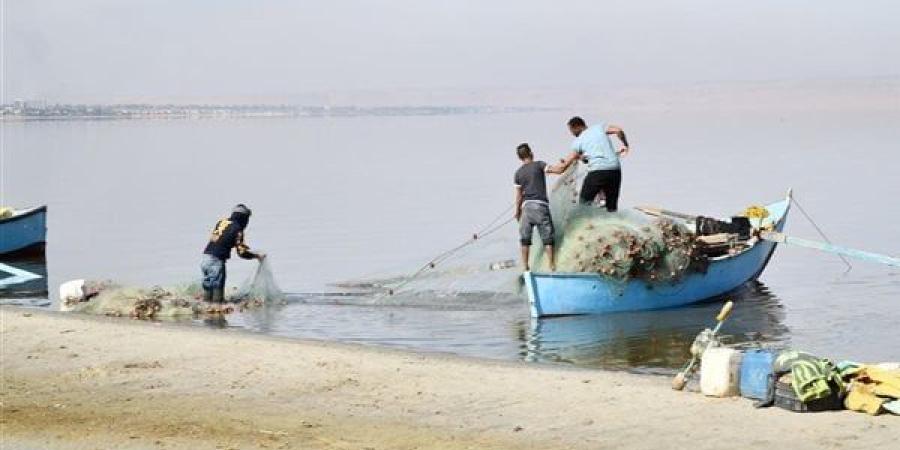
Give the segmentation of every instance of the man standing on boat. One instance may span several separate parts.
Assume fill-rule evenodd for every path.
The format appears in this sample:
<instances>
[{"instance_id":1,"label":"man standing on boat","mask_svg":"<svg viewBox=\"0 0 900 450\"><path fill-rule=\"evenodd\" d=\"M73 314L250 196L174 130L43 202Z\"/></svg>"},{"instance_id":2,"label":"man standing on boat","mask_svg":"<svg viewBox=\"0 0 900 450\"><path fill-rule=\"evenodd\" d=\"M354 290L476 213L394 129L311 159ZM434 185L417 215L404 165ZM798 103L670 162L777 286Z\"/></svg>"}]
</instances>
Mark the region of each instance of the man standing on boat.
<instances>
[{"instance_id":1,"label":"man standing on boat","mask_svg":"<svg viewBox=\"0 0 900 450\"><path fill-rule=\"evenodd\" d=\"M567 124L569 130L575 138L571 146L572 152L560 163L563 171L575 162L580 160L586 164L588 172L584 179L579 195L581 203L591 203L601 191L605 197L605 204L607 211L614 213L617 209L622 177L620 165L620 157L626 156L629 151L629 145L623 129L615 125L609 125L602 123L588 127L582 117L571 117ZM616 135L623 145L620 149L616 150L609 135Z\"/></svg>"},{"instance_id":2,"label":"man standing on boat","mask_svg":"<svg viewBox=\"0 0 900 450\"><path fill-rule=\"evenodd\" d=\"M244 242L244 231L248 224L251 214L251 210L243 204L239 204L233 209L229 218L222 219L217 222L204 252L201 268L203 275L202 285L204 293L204 302L223 303L226 277L226 261L231 257L231 248L235 249L239 257L246 259L256 259L261 260L265 258L265 254L251 251L249 247Z\"/></svg>"},{"instance_id":3,"label":"man standing on boat","mask_svg":"<svg viewBox=\"0 0 900 450\"><path fill-rule=\"evenodd\" d=\"M530 271L529 256L534 227L537 228L547 256L550 270L555 272L554 241L554 230L546 186L546 173L560 174L565 170L560 166L551 166L543 161L535 161L532 151L526 142L518 146L516 150L522 165L515 173L514 182L516 187L515 202L515 219L520 222L521 253L525 271Z\"/></svg>"}]
</instances>

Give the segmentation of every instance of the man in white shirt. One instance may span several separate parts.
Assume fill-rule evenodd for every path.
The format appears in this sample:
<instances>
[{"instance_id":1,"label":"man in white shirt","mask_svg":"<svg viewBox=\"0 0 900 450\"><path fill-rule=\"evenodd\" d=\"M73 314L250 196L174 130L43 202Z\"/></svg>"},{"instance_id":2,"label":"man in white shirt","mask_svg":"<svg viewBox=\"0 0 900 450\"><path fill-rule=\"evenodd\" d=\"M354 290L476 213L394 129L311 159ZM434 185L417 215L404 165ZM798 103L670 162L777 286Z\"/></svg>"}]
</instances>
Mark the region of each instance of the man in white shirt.
<instances>
[{"instance_id":1,"label":"man in white shirt","mask_svg":"<svg viewBox=\"0 0 900 450\"><path fill-rule=\"evenodd\" d=\"M627 155L629 151L629 145L624 132L619 126L602 123L588 127L582 118L575 116L568 121L568 128L575 138L571 146L572 151L562 162L562 170L566 169L572 164L579 160L587 164L588 173L584 180L579 196L582 203L591 203L601 191L605 196L606 208L609 212L616 212L622 179L620 161L620 157ZM616 135L624 146L616 150L609 135Z\"/></svg>"}]
</instances>

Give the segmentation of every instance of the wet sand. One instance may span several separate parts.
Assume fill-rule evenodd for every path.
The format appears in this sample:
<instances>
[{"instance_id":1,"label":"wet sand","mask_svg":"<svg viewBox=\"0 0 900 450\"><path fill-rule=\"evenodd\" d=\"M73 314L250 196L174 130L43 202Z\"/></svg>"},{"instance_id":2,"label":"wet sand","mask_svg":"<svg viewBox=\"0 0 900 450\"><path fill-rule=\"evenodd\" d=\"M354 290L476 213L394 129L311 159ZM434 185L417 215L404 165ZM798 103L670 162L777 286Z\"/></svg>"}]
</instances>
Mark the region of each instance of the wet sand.
<instances>
[{"instance_id":1,"label":"wet sand","mask_svg":"<svg viewBox=\"0 0 900 450\"><path fill-rule=\"evenodd\" d=\"M794 414L776 409L755 410L747 400L706 398L699 394L672 392L667 378L561 367L489 361L438 354L422 354L363 346L281 339L232 330L215 330L2 307L2 390L2 437L4 448L237 449L275 448L333 449L642 448L853 448L883 446L900 439L900 418L888 416L873 417L851 412Z\"/></svg>"}]
</instances>

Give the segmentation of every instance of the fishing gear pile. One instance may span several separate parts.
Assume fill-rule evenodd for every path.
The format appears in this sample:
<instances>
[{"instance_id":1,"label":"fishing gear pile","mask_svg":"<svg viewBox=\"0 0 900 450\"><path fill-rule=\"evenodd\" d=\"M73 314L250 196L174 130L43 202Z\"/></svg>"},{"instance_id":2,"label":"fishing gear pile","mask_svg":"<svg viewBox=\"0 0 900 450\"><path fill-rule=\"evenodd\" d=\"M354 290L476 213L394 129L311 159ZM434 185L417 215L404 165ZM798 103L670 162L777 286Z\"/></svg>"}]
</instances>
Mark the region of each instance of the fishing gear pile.
<instances>
[{"instance_id":1,"label":"fishing gear pile","mask_svg":"<svg viewBox=\"0 0 900 450\"><path fill-rule=\"evenodd\" d=\"M629 211L610 213L601 207L578 204L578 190L585 169L578 166L569 169L555 185L550 197L555 230L557 271L570 272L597 273L611 280L624 282L635 277L650 282L675 282L691 269L702 269L702 258L697 257L695 236L686 226L667 219L650 220L647 216ZM532 265L536 270L547 270L546 256L538 242Z\"/></svg>"},{"instance_id":2,"label":"fishing gear pile","mask_svg":"<svg viewBox=\"0 0 900 450\"><path fill-rule=\"evenodd\" d=\"M60 288L60 310L115 317L129 317L137 319L169 319L188 318L194 315L206 313L225 314L238 310L243 311L285 300L284 295L276 282L269 265L263 262L253 275L246 280L240 290L225 303L219 305L202 302L203 292L198 282L166 288L155 286L148 289L121 285L108 281L74 280L64 283Z\"/></svg>"},{"instance_id":3,"label":"fishing gear pile","mask_svg":"<svg viewBox=\"0 0 900 450\"><path fill-rule=\"evenodd\" d=\"M591 272L600 274L611 279L624 281L633 278L640 278L648 281L661 282L674 281L684 274L691 265L694 246L694 235L685 227L669 220L659 219L643 224L624 215L601 213L574 218L563 231L565 236L558 247L557 270L568 272Z\"/></svg>"},{"instance_id":4,"label":"fishing gear pile","mask_svg":"<svg viewBox=\"0 0 900 450\"><path fill-rule=\"evenodd\" d=\"M90 314L120 317L129 317L141 319L172 318L179 316L189 316L199 311L201 302L197 298L191 287L167 289L156 286L148 289L118 286L110 282L93 282L89 281L84 283L83 290L84 296L74 296L60 299L61 303L60 308L64 311L76 311Z\"/></svg>"},{"instance_id":5,"label":"fishing gear pile","mask_svg":"<svg viewBox=\"0 0 900 450\"><path fill-rule=\"evenodd\" d=\"M156 319L175 318L205 313L229 313L235 310L244 310L276 303L283 303L285 296L275 280L268 260L263 260L255 271L226 303L217 305L203 302L202 290L198 282L169 288L155 286L149 289L119 285L110 281L74 280L62 284L60 288L60 310L79 312L90 314L141 319Z\"/></svg>"}]
</instances>

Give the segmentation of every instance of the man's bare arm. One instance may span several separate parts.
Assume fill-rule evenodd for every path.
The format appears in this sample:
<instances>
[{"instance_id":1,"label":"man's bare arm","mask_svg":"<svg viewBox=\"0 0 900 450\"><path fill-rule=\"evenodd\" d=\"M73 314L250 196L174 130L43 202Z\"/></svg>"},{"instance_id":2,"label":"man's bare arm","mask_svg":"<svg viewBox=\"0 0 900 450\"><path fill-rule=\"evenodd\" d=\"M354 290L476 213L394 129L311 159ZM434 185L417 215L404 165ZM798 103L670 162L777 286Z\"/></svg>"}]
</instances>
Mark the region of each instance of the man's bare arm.
<instances>
[{"instance_id":1,"label":"man's bare arm","mask_svg":"<svg viewBox=\"0 0 900 450\"><path fill-rule=\"evenodd\" d=\"M581 158L581 154L573 151L565 158L560 161L560 163L553 165L548 165L545 170L546 173L555 174L563 174L570 166Z\"/></svg>"},{"instance_id":2,"label":"man's bare arm","mask_svg":"<svg viewBox=\"0 0 900 450\"><path fill-rule=\"evenodd\" d=\"M617 136L622 143L624 147L619 150L620 155L624 155L629 152L630 148L627 138L623 129L616 125L609 125L606 130L606 134L613 135Z\"/></svg>"},{"instance_id":3,"label":"man's bare arm","mask_svg":"<svg viewBox=\"0 0 900 450\"><path fill-rule=\"evenodd\" d=\"M517 221L521 218L523 199L523 190L522 186L516 184L515 189L515 214L514 216Z\"/></svg>"}]
</instances>

